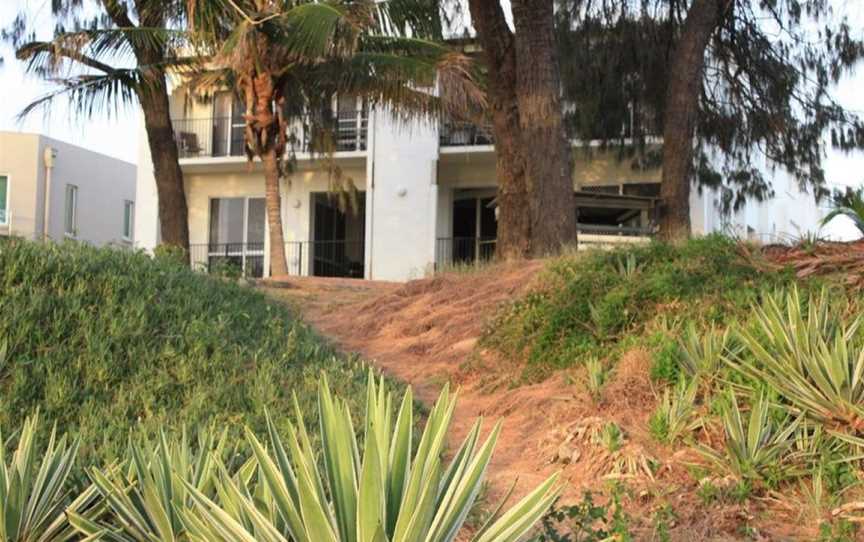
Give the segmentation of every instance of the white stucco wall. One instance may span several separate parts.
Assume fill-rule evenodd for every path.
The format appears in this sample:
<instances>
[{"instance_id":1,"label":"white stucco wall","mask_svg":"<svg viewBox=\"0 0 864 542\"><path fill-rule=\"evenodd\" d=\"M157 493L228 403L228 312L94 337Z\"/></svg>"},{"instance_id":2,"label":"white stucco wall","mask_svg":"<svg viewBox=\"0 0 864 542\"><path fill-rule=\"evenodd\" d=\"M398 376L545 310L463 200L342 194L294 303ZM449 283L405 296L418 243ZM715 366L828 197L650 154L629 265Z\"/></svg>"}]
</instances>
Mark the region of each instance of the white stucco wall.
<instances>
[{"instance_id":1,"label":"white stucco wall","mask_svg":"<svg viewBox=\"0 0 864 542\"><path fill-rule=\"evenodd\" d=\"M139 146L136 191L136 208L134 244L137 248L151 251L160 243L158 200L152 161L142 115L139 119Z\"/></svg>"},{"instance_id":2,"label":"white stucco wall","mask_svg":"<svg viewBox=\"0 0 864 542\"><path fill-rule=\"evenodd\" d=\"M373 221L366 226L372 231L371 278L382 280L403 280L425 276L434 263L436 218L438 207L438 188L436 184L436 160L438 156L438 130L434 123L417 122L407 125L396 121L385 111L373 111L374 120L369 130L374 130L374 146L368 151L374 163L371 195L367 199L367 206L372 206Z\"/></svg>"},{"instance_id":3,"label":"white stucco wall","mask_svg":"<svg viewBox=\"0 0 864 542\"><path fill-rule=\"evenodd\" d=\"M57 149L51 179L49 211L49 236L58 240L65 238L64 227L66 186L70 184L78 187L77 225L76 239L100 245L111 243L131 246L133 240L123 240L124 201L136 201L136 166L132 164L53 139L40 137L40 158L45 147ZM134 215L132 232L134 237Z\"/></svg>"},{"instance_id":4,"label":"white stucco wall","mask_svg":"<svg viewBox=\"0 0 864 542\"><path fill-rule=\"evenodd\" d=\"M47 170L45 159L46 149L54 149L53 166L50 171L48 234L53 240L62 241L67 237L64 231L66 186L70 184L78 186L77 225L76 239L98 245L113 243L130 246L132 242L123 238L124 201L136 201L136 165L41 135L10 133L0 133L0 174L9 174L13 217L13 233L30 238L43 238L44 211Z\"/></svg>"}]
</instances>

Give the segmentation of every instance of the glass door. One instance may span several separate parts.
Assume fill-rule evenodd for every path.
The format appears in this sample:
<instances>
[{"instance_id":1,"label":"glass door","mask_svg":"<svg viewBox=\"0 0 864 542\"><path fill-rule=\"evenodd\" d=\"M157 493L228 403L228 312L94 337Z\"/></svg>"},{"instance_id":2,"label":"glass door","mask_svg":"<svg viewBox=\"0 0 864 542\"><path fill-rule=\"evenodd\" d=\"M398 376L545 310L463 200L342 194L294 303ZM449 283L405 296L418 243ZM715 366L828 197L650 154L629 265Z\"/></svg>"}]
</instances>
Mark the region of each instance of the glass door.
<instances>
[{"instance_id":1,"label":"glass door","mask_svg":"<svg viewBox=\"0 0 864 542\"><path fill-rule=\"evenodd\" d=\"M212 141L213 156L226 156L230 155L231 137L232 94L229 92L220 92L215 95L213 104Z\"/></svg>"},{"instance_id":2,"label":"glass door","mask_svg":"<svg viewBox=\"0 0 864 542\"><path fill-rule=\"evenodd\" d=\"M212 198L210 204L210 241L208 245L208 263L211 271L222 267L238 267L244 276L263 277L264 263L264 251L266 218L264 198Z\"/></svg>"},{"instance_id":3,"label":"glass door","mask_svg":"<svg viewBox=\"0 0 864 542\"><path fill-rule=\"evenodd\" d=\"M230 156L243 156L245 153L245 121L243 117L245 113L245 107L241 99L235 96L231 108L230 133Z\"/></svg>"}]
</instances>

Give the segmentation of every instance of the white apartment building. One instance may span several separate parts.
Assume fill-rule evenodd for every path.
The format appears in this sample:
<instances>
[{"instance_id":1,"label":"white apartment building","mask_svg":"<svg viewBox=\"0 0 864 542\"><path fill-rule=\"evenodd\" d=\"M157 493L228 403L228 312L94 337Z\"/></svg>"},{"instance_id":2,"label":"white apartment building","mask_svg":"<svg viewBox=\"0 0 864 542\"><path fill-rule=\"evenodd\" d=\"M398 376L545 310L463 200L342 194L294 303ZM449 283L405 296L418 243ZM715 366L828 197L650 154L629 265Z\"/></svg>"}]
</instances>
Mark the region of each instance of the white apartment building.
<instances>
[{"instance_id":1,"label":"white apartment building","mask_svg":"<svg viewBox=\"0 0 864 542\"><path fill-rule=\"evenodd\" d=\"M337 150L333 157L344 178L350 178L357 190L357 206L347 209L329 195L330 183L321 161L303 149L297 153L296 172L282 183L283 222L289 271L297 275L338 276L401 281L424 276L437 266L480 259L492 255L497 228L494 205L496 192L495 149L488 128L434 121L401 122L381 108L366 108L355 99L339 99L333 105ZM240 105L226 91L205 104L188 98L179 90L172 97L172 112L188 201L192 265L202 268L229 262L253 276L269 275L264 265L269 251L264 202L264 181L260 163L249 164L243 151L243 122ZM651 226L659 191L660 169L636 165L644 162L617 149L574 143L573 184L583 239L599 234L616 236L644 235ZM807 212L764 218L775 212L770 201L726 220L716 209L714 193L693 191L692 220L696 234L735 228L743 232L795 235L815 226L822 213L807 195L800 195L795 205L807 206ZM136 239L139 246L152 249L159 241L156 190L146 137L141 137L138 177ZM300 142L304 141L303 125L293 128Z\"/></svg>"},{"instance_id":2,"label":"white apartment building","mask_svg":"<svg viewBox=\"0 0 864 542\"><path fill-rule=\"evenodd\" d=\"M78 240L98 245L115 244L132 247L134 243L134 234L136 187L136 165L37 134L0 131L0 236L14 235L29 239Z\"/></svg>"}]
</instances>

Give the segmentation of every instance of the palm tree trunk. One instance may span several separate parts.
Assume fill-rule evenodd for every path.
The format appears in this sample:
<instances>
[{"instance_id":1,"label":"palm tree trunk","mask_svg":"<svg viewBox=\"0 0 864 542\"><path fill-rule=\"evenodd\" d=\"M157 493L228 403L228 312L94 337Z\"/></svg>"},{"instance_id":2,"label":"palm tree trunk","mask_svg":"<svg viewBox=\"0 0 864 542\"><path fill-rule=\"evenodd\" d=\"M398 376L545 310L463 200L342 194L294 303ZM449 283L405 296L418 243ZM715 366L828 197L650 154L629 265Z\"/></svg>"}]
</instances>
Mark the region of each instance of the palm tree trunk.
<instances>
[{"instance_id":1,"label":"palm tree trunk","mask_svg":"<svg viewBox=\"0 0 864 542\"><path fill-rule=\"evenodd\" d=\"M516 93L516 54L514 38L508 27L499 0L469 0L469 8L485 55L488 68L488 100L491 113L496 153L496 173L498 184L497 203L499 212L498 219L496 257L502 260L514 260L529 257L531 240L531 223L529 210L529 198L525 175L525 159L520 135L519 116Z\"/></svg>"},{"instance_id":2,"label":"palm tree trunk","mask_svg":"<svg viewBox=\"0 0 864 542\"><path fill-rule=\"evenodd\" d=\"M285 251L285 246L281 213L281 206L280 179L276 149L272 145L262 156L265 180L265 200L269 234L270 248L270 271L272 277L283 277L288 275Z\"/></svg>"},{"instance_id":3,"label":"palm tree trunk","mask_svg":"<svg viewBox=\"0 0 864 542\"><path fill-rule=\"evenodd\" d=\"M694 0L690 7L680 38L673 54L670 72L671 76L667 91L664 127L663 167L661 189L660 237L667 240L686 238L690 235L690 208L689 204L693 159L693 139L695 134L705 63L705 52L709 45L711 37L721 21L732 0Z\"/></svg>"},{"instance_id":4,"label":"palm tree trunk","mask_svg":"<svg viewBox=\"0 0 864 542\"><path fill-rule=\"evenodd\" d=\"M565 243L576 242L576 213L572 174L572 152L563 127L560 94L560 75L554 31L553 0L512 0L512 7L515 29L517 70L516 86L523 152L526 158L526 186L530 197L531 251L533 256L538 257L557 253Z\"/></svg>"},{"instance_id":5,"label":"palm tree trunk","mask_svg":"<svg viewBox=\"0 0 864 542\"><path fill-rule=\"evenodd\" d=\"M163 244L180 247L188 252L189 244L188 210L182 172L179 165L179 158L171 122L167 90L163 74L161 80L157 77L140 91L138 96L144 115L145 128L153 164L157 193L161 240Z\"/></svg>"}]
</instances>

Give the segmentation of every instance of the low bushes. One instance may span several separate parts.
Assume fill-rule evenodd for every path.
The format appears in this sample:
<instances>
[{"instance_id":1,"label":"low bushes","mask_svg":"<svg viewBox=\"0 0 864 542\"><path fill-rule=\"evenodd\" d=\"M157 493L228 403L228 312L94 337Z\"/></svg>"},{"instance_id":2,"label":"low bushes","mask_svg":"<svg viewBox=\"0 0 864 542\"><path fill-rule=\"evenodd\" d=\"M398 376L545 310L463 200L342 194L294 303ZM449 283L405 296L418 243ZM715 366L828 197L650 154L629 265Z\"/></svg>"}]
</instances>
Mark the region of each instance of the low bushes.
<instances>
[{"instance_id":1,"label":"low bushes","mask_svg":"<svg viewBox=\"0 0 864 542\"><path fill-rule=\"evenodd\" d=\"M508 356L527 360L530 373L545 374L549 369L569 367L591 357L609 357L634 344L634 339L644 335L664 319L675 326L691 318L704 324L724 324L759 300L764 293L793 281L792 272L762 273L742 259L735 241L721 236L709 236L678 245L657 243L612 251L594 251L560 258L549 265L538 289L502 310L489 326L483 340L484 344Z\"/></svg>"},{"instance_id":2,"label":"low bushes","mask_svg":"<svg viewBox=\"0 0 864 542\"><path fill-rule=\"evenodd\" d=\"M131 428L153 436L160 430L248 424L257 431L265 430L264 410L289 412L293 392L303 405L314 402L318 376L324 370L336 390L349 401L363 400L364 369L359 363L343 359L282 305L271 303L255 290L190 271L170 255L153 259L142 253L89 247L70 243L59 245L9 240L0 242L0 349L0 398L0 427L15 427L38 407L43 418L57 424L58 430L80 437L82 457L114 458L123 454ZM278 418L275 424L284 430L285 420Z\"/></svg>"}]
</instances>

